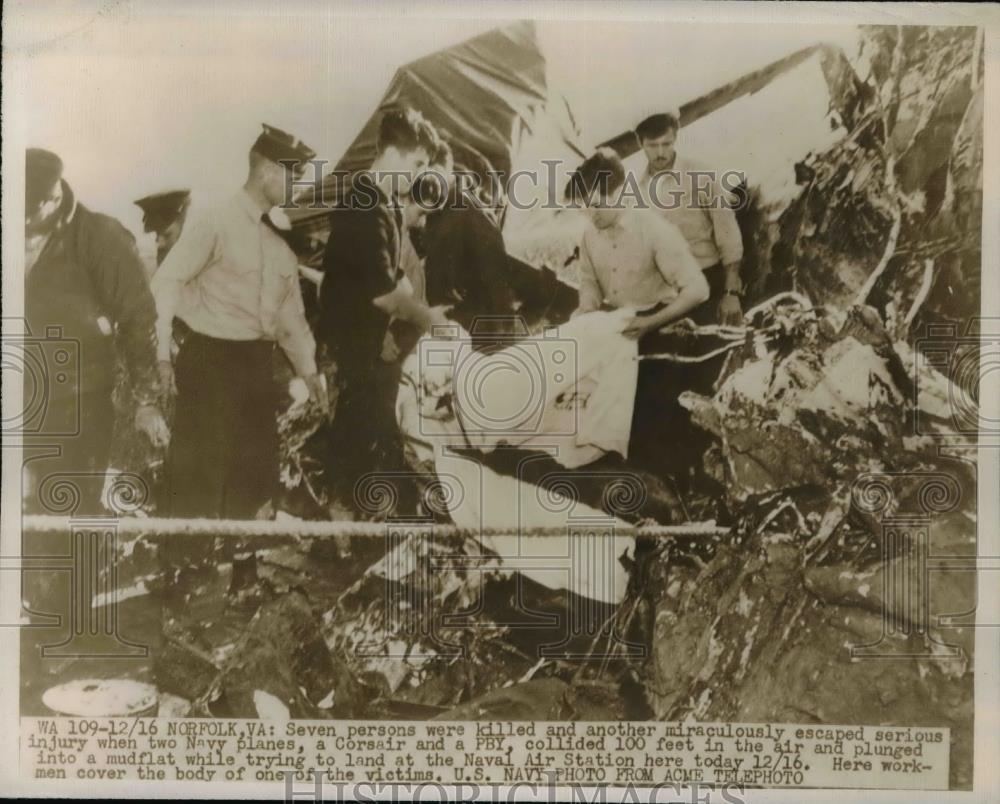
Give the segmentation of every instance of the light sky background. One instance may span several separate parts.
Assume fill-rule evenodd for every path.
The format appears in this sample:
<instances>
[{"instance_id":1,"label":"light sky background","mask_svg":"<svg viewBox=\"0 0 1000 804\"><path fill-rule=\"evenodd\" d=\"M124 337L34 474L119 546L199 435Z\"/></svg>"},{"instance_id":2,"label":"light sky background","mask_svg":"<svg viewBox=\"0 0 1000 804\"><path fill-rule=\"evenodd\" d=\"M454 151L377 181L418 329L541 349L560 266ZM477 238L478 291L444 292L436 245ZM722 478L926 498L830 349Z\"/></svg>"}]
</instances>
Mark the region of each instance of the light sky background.
<instances>
[{"instance_id":1,"label":"light sky background","mask_svg":"<svg viewBox=\"0 0 1000 804\"><path fill-rule=\"evenodd\" d=\"M230 194L245 179L247 150L265 121L297 134L331 162L336 161L374 110L397 66L505 23L496 19L418 19L342 17L320 3L273 2L155 3L144 0L102 3L19 1L7 7L20 17L16 32L5 31L4 59L19 59L27 109L22 119L4 121L22 127L26 143L54 150L64 158L67 178L84 204L117 217L141 238L141 214L131 201L146 194L179 187L191 188L200 206ZM572 22L545 20L536 25L547 60L550 84L567 96L588 147L631 126L646 113L683 102L806 45L825 40L852 50L856 44L856 29L791 25L754 26L631 22Z\"/></svg>"}]
</instances>

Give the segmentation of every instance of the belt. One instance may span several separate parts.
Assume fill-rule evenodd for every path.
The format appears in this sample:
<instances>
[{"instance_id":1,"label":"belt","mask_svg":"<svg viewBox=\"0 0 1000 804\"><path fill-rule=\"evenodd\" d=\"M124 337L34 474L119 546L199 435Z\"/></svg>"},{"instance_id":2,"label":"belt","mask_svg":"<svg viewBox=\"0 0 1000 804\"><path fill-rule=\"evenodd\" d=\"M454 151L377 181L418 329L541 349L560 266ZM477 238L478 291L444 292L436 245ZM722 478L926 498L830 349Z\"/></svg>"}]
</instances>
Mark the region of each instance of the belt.
<instances>
[{"instance_id":1,"label":"belt","mask_svg":"<svg viewBox=\"0 0 1000 804\"><path fill-rule=\"evenodd\" d=\"M210 336L189 328L180 341L181 345L189 343L198 343L215 348L233 351L273 351L277 345L276 341L268 339L255 339L247 340L227 339Z\"/></svg>"}]
</instances>

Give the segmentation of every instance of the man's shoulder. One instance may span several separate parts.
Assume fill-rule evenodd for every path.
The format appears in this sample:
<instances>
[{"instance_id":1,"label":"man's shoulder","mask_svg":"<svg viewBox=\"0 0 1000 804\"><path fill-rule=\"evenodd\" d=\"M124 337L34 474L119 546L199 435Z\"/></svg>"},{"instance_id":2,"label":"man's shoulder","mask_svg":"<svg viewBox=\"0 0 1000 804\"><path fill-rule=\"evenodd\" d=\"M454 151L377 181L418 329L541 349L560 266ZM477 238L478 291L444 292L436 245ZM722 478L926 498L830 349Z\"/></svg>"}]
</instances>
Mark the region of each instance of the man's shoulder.
<instances>
[{"instance_id":1,"label":"man's shoulder","mask_svg":"<svg viewBox=\"0 0 1000 804\"><path fill-rule=\"evenodd\" d=\"M469 201L453 206L447 206L438 213L441 217L441 228L447 230L456 230L475 240L484 240L488 241L500 236L500 229L495 220L485 207Z\"/></svg>"},{"instance_id":2,"label":"man's shoulder","mask_svg":"<svg viewBox=\"0 0 1000 804\"><path fill-rule=\"evenodd\" d=\"M135 236L117 219L109 215L93 211L81 204L77 204L73 217L75 223L78 230L84 237L97 245L122 244L134 249L136 242Z\"/></svg>"},{"instance_id":3,"label":"man's shoulder","mask_svg":"<svg viewBox=\"0 0 1000 804\"><path fill-rule=\"evenodd\" d=\"M630 216L635 225L644 232L659 238L673 240L684 237L679 228L659 211L648 207L630 208L625 214Z\"/></svg>"},{"instance_id":4,"label":"man's shoulder","mask_svg":"<svg viewBox=\"0 0 1000 804\"><path fill-rule=\"evenodd\" d=\"M187 217L182 231L209 231L213 233L217 233L224 228L224 221L240 220L236 214L247 215L240 208L240 200L237 194L233 194L220 200L193 206Z\"/></svg>"},{"instance_id":5,"label":"man's shoulder","mask_svg":"<svg viewBox=\"0 0 1000 804\"><path fill-rule=\"evenodd\" d=\"M329 233L325 249L325 259L337 262L364 263L374 260L380 250L392 250L393 237L398 235L398 226L392 211L384 204L353 206L345 203L329 212Z\"/></svg>"},{"instance_id":6,"label":"man's shoulder","mask_svg":"<svg viewBox=\"0 0 1000 804\"><path fill-rule=\"evenodd\" d=\"M329 219L331 228L349 227L353 229L366 228L376 230L386 225L396 226L393 211L381 199L369 197L362 193L348 193L337 206L329 212Z\"/></svg>"},{"instance_id":7,"label":"man's shoulder","mask_svg":"<svg viewBox=\"0 0 1000 804\"><path fill-rule=\"evenodd\" d=\"M582 227L581 240L586 243L588 241L600 236L600 232L591 220L585 217L583 226Z\"/></svg>"},{"instance_id":8,"label":"man's shoulder","mask_svg":"<svg viewBox=\"0 0 1000 804\"><path fill-rule=\"evenodd\" d=\"M712 166L706 161L698 157L691 157L685 154L678 153L674 163L673 170L684 173L697 172L704 172L713 170Z\"/></svg>"},{"instance_id":9,"label":"man's shoulder","mask_svg":"<svg viewBox=\"0 0 1000 804\"><path fill-rule=\"evenodd\" d=\"M663 224L668 226L672 226L658 211L647 206L631 206L622 213L623 217L630 223L635 226L658 228Z\"/></svg>"}]
</instances>

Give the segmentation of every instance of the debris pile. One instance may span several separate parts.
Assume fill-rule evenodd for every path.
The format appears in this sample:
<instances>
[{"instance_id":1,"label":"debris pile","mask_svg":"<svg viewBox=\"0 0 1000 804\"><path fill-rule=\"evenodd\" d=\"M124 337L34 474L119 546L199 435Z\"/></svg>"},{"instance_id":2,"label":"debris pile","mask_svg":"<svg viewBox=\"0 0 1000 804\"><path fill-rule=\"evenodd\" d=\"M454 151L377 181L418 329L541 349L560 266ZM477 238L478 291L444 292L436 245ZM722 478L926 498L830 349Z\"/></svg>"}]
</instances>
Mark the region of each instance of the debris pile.
<instances>
[{"instance_id":1,"label":"debris pile","mask_svg":"<svg viewBox=\"0 0 1000 804\"><path fill-rule=\"evenodd\" d=\"M810 154L795 167L801 193L780 215L774 232L760 234L769 247L756 281L757 291L800 290L818 305L828 304L843 310L856 303L870 303L882 313L893 340L903 339L921 323L944 320L963 321L979 308L982 150L982 37L974 28L875 27L863 28L861 55L856 69L868 71L862 81L854 71L827 71L837 109L831 109L831 125L843 127L846 135L828 150Z\"/></svg>"},{"instance_id":2,"label":"debris pile","mask_svg":"<svg viewBox=\"0 0 1000 804\"><path fill-rule=\"evenodd\" d=\"M656 717L715 720L949 726L953 737L951 784L971 787L975 574L976 534L975 414L958 417L976 378L942 374L921 357L920 323L965 322L978 312L981 138L981 46L973 29L876 29L864 32L871 74L843 141L799 166L804 191L779 218L781 236L770 265L798 295L767 312L780 326L766 347L733 349L712 398L689 393L681 397L696 423L716 437L705 463L720 481L740 521L707 562L661 547L645 572L659 582L644 588L654 612L652 654L643 688ZM946 557L952 563L927 569L929 557ZM961 353L958 338L943 345Z\"/></svg>"},{"instance_id":3,"label":"debris pile","mask_svg":"<svg viewBox=\"0 0 1000 804\"><path fill-rule=\"evenodd\" d=\"M615 614L615 606L582 599L566 591L550 589L522 574L505 567L502 558L471 536L443 539L418 530L400 534L382 559L370 567L324 616L324 630L331 652L368 684L373 694L365 711L379 710L389 715L432 716L485 699L489 710L498 717L502 700L516 707L521 691L545 680L570 682L578 669L567 657L587 654L604 622Z\"/></svg>"},{"instance_id":4,"label":"debris pile","mask_svg":"<svg viewBox=\"0 0 1000 804\"><path fill-rule=\"evenodd\" d=\"M673 549L658 553L662 577L657 589L647 588L655 608L651 677L646 687L651 706L659 717L746 721L793 721L951 726L959 740L971 740L973 630L961 616L975 609L974 577L956 569L923 574L928 555L967 558L976 553L975 467L963 459L939 455L941 429L919 438L907 435L906 425L918 412L943 425L940 403L949 381L929 368L913 379L872 308L854 308L836 330L831 320L801 311L785 344L733 367L712 399L688 393L682 398L696 421L718 438L715 467L741 520L707 563L686 560ZM932 383L922 409L915 411L908 382ZM968 785L971 765L954 764L953 778ZM884 661L909 656L913 661Z\"/></svg>"}]
</instances>

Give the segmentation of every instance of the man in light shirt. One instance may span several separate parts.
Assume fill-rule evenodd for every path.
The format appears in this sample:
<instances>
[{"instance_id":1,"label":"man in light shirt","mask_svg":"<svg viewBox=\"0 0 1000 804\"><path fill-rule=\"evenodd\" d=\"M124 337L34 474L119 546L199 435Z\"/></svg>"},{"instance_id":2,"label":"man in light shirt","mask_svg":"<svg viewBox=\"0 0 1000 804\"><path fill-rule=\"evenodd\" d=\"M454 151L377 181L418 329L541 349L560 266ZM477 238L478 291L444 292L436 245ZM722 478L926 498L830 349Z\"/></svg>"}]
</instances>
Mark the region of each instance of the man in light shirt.
<instances>
[{"instance_id":1,"label":"man in light shirt","mask_svg":"<svg viewBox=\"0 0 1000 804\"><path fill-rule=\"evenodd\" d=\"M296 257L268 220L266 213L285 199L287 169L299 170L316 154L290 135L267 125L249 152L249 174L244 187L229 200L188 224L151 282L157 308L158 362L162 386L177 393L175 420L168 463L168 496L165 507L171 516L253 519L273 497L278 479L277 389L272 362L279 346L308 387L312 401L326 408L326 391L317 373L314 339L305 318ZM171 324L176 315L188 328L173 366L170 355Z\"/></svg>"},{"instance_id":2,"label":"man in light shirt","mask_svg":"<svg viewBox=\"0 0 1000 804\"><path fill-rule=\"evenodd\" d=\"M580 246L580 300L576 315L600 309L604 306L635 308L637 313L625 330L626 335L640 339L681 318L708 298L708 284L684 239L674 226L649 210L630 207L624 199L625 170L614 151L601 150L584 162L574 175L569 187L572 198L583 203L589 222Z\"/></svg>"},{"instance_id":3,"label":"man in light shirt","mask_svg":"<svg viewBox=\"0 0 1000 804\"><path fill-rule=\"evenodd\" d=\"M718 323L736 326L742 323L741 301L743 289L740 272L743 255L742 238L734 210L735 198L723 188L717 175L705 166L675 151L680 118L678 112L665 112L647 117L636 128L637 139L647 158L647 166L639 181L645 202L680 230L709 282L712 294L707 302L692 312L691 318L698 324Z\"/></svg>"},{"instance_id":4,"label":"man in light shirt","mask_svg":"<svg viewBox=\"0 0 1000 804\"><path fill-rule=\"evenodd\" d=\"M685 317L709 298L709 284L679 230L653 211L627 203L625 173L621 160L613 151L601 150L584 162L571 179L567 194L572 202L582 203L589 221L580 246L580 294L577 315L604 308L633 308L637 311L623 331L627 336L639 339L639 355L660 353L670 341L670 333L659 333L665 326ZM653 359L640 364L628 456L633 465L656 471L662 468L663 457L677 450L678 422L683 422L683 412L676 400L680 389L674 367Z\"/></svg>"}]
</instances>

